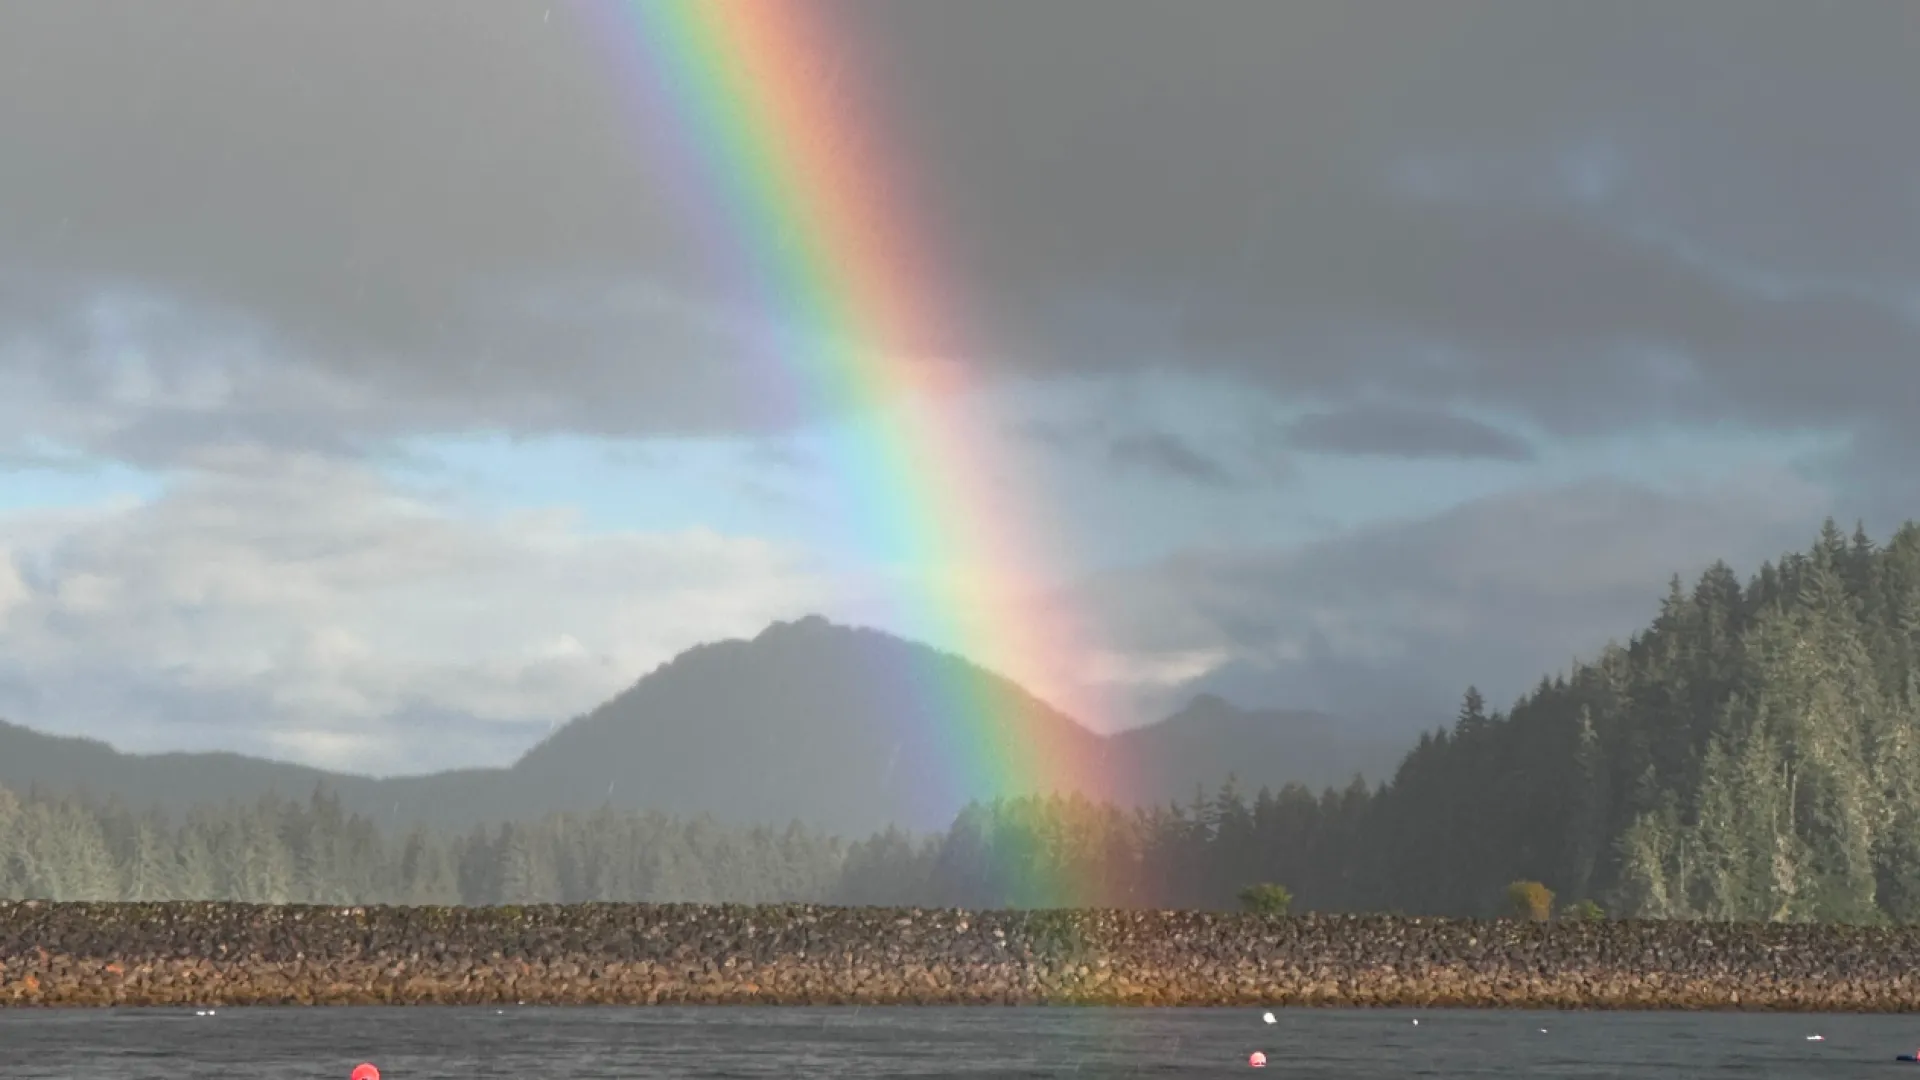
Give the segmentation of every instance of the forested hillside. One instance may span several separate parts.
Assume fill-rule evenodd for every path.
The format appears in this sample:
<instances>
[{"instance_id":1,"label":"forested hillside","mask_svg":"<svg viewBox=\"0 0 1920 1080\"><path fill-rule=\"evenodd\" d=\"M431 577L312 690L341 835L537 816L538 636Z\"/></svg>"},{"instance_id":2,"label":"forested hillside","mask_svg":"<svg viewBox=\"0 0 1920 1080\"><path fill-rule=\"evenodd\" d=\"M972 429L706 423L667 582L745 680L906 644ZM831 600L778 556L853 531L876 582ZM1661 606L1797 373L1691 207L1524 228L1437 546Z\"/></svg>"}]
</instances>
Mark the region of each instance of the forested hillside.
<instances>
[{"instance_id":1,"label":"forested hillside","mask_svg":"<svg viewBox=\"0 0 1920 1080\"><path fill-rule=\"evenodd\" d=\"M1373 807L1365 846L1375 898L1438 912L1484 908L1497 881L1536 877L1568 896L1594 896L1620 911L1650 916L1852 921L1920 918L1920 528L1908 523L1880 550L1858 528L1850 539L1828 520L1812 549L1763 566L1745 586L1724 564L1709 568L1689 592L1676 577L1651 626L1630 642L1539 686L1505 714L1489 714L1471 693L1453 730L1424 738Z\"/></svg>"},{"instance_id":2,"label":"forested hillside","mask_svg":"<svg viewBox=\"0 0 1920 1080\"><path fill-rule=\"evenodd\" d=\"M1076 798L1028 799L968 809L946 834L922 838L891 830L852 844L798 827L748 828L624 811L567 814L463 832L419 828L391 836L323 791L303 802L272 799L202 807L178 820L156 811L135 814L122 805L0 792L0 897L94 900L220 899L253 902L472 904L608 901L1027 906L1056 904L1149 907L1229 906L1247 874L1270 876L1310 865L1336 866L1367 804L1364 786L1316 798L1298 785L1250 804L1230 786L1189 808L1128 812ZM1314 888L1308 875L1304 899L1324 907L1338 904L1338 891ZM1290 843L1287 838L1321 837L1327 848Z\"/></svg>"},{"instance_id":3,"label":"forested hillside","mask_svg":"<svg viewBox=\"0 0 1920 1080\"><path fill-rule=\"evenodd\" d=\"M1764 566L1747 584L1716 564L1688 591L1676 577L1648 630L1541 684L1506 712L1493 711L1470 689L1455 723L1422 738L1387 785L1312 792L1296 784L1246 797L1235 783L1177 806L1125 809L1064 797L970 806L940 835L887 832L852 843L798 828L745 828L629 811L562 813L470 831L419 829L392 836L323 792L302 803L267 799L199 808L181 817L0 788L0 895L80 899L176 897L318 902L777 901L986 906L1052 904L1227 908L1246 884L1281 882L1304 908L1483 915L1500 909L1509 881L1541 880L1565 902L1593 898L1615 915L1864 922L1920 918L1920 526L1904 526L1883 550L1828 523L1812 549Z\"/></svg>"}]
</instances>

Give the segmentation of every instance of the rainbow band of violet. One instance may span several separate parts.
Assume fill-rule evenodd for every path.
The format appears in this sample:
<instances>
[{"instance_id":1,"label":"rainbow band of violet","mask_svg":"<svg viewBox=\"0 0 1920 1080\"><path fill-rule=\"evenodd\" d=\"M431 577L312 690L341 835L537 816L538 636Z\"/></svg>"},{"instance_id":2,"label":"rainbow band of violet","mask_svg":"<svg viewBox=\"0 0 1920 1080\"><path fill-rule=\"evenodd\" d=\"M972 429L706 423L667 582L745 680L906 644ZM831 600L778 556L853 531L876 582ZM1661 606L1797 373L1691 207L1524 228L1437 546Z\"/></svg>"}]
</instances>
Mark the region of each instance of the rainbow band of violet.
<instances>
[{"instance_id":1,"label":"rainbow band of violet","mask_svg":"<svg viewBox=\"0 0 1920 1080\"><path fill-rule=\"evenodd\" d=\"M919 639L948 643L987 667L1032 679L1066 667L1082 654L1065 611L1032 599L1036 548L1014 529L1035 516L1017 505L957 408L968 387L954 359L968 354L957 332L958 291L943 277L938 238L928 217L912 212L905 155L893 154L874 115L880 98L859 88L858 27L817 0L586 0L583 10L645 116L650 153L678 185L677 196L711 256L724 263L766 318L796 331L779 335L777 366L816 410L853 419L850 435L832 446L834 476L859 508L860 541L882 544L902 583L891 603ZM1083 743L1044 737L1039 726L983 698L983 681L951 665L957 676L913 690L936 724L930 761L905 763L938 774L922 777L930 797L945 799L954 790L989 798L1074 790L1111 797L1121 780L1113 763L1088 759ZM1086 720L1095 703L1077 696L1057 703ZM1061 901L1079 891L1062 879L1049 892Z\"/></svg>"}]
</instances>

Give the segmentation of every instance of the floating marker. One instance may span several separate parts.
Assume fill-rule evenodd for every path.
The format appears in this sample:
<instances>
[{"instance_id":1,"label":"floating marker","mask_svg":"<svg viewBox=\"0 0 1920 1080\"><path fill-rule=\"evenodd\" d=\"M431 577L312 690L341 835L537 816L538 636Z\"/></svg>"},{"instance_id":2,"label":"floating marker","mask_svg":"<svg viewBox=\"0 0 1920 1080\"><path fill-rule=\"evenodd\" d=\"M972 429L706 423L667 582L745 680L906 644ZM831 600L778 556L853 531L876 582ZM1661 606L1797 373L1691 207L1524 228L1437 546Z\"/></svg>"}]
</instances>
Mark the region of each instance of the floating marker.
<instances>
[{"instance_id":1,"label":"floating marker","mask_svg":"<svg viewBox=\"0 0 1920 1080\"><path fill-rule=\"evenodd\" d=\"M1819 1034L1815 1034L1807 1036L1807 1041L1824 1041L1824 1036Z\"/></svg>"},{"instance_id":2,"label":"floating marker","mask_svg":"<svg viewBox=\"0 0 1920 1080\"><path fill-rule=\"evenodd\" d=\"M1263 1021L1268 1024L1276 1023L1276 1019L1273 1013L1269 1011L1263 1014Z\"/></svg>"},{"instance_id":3,"label":"floating marker","mask_svg":"<svg viewBox=\"0 0 1920 1080\"><path fill-rule=\"evenodd\" d=\"M356 1066L352 1071L350 1080L380 1080L380 1072L372 1063L363 1063Z\"/></svg>"},{"instance_id":4,"label":"floating marker","mask_svg":"<svg viewBox=\"0 0 1920 1080\"><path fill-rule=\"evenodd\" d=\"M1262 1068L1266 1066L1267 1062L1266 1056L1263 1052L1255 1051L1249 1056L1249 1066L1256 1068Z\"/></svg>"}]
</instances>

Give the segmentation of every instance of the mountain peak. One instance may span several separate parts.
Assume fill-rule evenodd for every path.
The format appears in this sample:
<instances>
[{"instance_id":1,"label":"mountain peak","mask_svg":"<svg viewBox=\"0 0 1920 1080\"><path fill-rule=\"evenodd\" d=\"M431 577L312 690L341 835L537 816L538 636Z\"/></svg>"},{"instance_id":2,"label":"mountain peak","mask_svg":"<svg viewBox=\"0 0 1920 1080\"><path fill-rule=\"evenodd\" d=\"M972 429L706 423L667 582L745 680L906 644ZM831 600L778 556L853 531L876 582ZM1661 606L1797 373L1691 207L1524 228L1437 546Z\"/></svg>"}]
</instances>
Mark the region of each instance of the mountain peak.
<instances>
[{"instance_id":1,"label":"mountain peak","mask_svg":"<svg viewBox=\"0 0 1920 1080\"><path fill-rule=\"evenodd\" d=\"M1234 704L1218 694L1210 691L1205 691L1195 695L1181 712L1185 714L1232 712L1243 712Z\"/></svg>"},{"instance_id":2,"label":"mountain peak","mask_svg":"<svg viewBox=\"0 0 1920 1080\"><path fill-rule=\"evenodd\" d=\"M919 829L941 828L970 800L996 796L953 760L953 741L991 740L996 753L1031 753L1045 761L1097 761L1103 738L1007 679L937 648L875 629L837 624L818 614L773 623L753 638L708 644L664 665L591 713L562 727L520 759L510 771L531 790L642 793L649 803L746 823L798 819L846 835L866 834L892 823Z\"/></svg>"},{"instance_id":3,"label":"mountain peak","mask_svg":"<svg viewBox=\"0 0 1920 1080\"><path fill-rule=\"evenodd\" d=\"M759 641L791 636L808 635L816 635L837 630L853 629L834 623L823 615L815 613L805 615L793 620L774 620L752 640Z\"/></svg>"}]
</instances>

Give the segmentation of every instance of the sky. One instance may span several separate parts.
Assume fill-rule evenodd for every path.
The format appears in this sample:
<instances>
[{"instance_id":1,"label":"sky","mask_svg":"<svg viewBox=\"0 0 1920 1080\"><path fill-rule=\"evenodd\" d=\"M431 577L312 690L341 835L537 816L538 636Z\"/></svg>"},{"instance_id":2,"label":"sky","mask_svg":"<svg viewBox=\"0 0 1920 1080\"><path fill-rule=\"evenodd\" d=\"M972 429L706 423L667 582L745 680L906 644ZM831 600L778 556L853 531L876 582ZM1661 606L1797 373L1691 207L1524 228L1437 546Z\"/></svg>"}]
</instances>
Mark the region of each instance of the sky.
<instances>
[{"instance_id":1,"label":"sky","mask_svg":"<svg viewBox=\"0 0 1920 1080\"><path fill-rule=\"evenodd\" d=\"M1080 628L1031 673L1045 694L1090 690L1103 731L1153 720L1205 688L1252 707L1308 707L1406 731L1443 723L1470 682L1499 704L1648 621L1670 577L1724 558L1742 572L1810 541L1827 514L1883 535L1913 512L1920 384L1920 11L1903 0L1820 7L1789 0L1561 5L1483 0L1044 0L804 0L832 44L817 70L859 87L895 200L921 228L908 283L956 325L953 399L872 402L876 410L953 409L993 494L967 504L940 474L916 480L957 513L1003 516L1031 549L1016 595ZM0 718L143 750L224 748L379 774L501 762L686 648L811 613L886 628L916 569L891 564L863 530L887 510L843 468L866 414L806 390L777 344L809 329L743 287L689 217L672 118L634 92L645 76L605 3L338 0L328 5L64 0L0 6Z\"/></svg>"}]
</instances>

